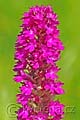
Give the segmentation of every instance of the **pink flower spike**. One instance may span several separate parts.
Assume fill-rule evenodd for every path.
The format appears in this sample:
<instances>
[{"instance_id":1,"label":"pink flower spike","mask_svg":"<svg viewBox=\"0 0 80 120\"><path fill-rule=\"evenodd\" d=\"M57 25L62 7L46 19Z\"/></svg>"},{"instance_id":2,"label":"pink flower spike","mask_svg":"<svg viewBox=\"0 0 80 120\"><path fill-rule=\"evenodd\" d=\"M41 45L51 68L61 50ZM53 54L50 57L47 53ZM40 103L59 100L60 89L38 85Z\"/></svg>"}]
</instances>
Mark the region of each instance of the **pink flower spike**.
<instances>
[{"instance_id":1,"label":"pink flower spike","mask_svg":"<svg viewBox=\"0 0 80 120\"><path fill-rule=\"evenodd\" d=\"M17 103L21 106L16 113L17 115L17 120L62 120L64 113L64 105L59 102L60 101L55 101L55 96L58 95L64 94L64 91L62 87L63 83L59 81L58 71L61 69L56 65L61 56L61 52L65 49L64 48L63 44L59 38L59 34L60 32L58 28L59 23L57 14L55 13L50 5L46 6L37 6L30 7L29 11L24 13L21 19L22 21L21 30L18 36L17 35L17 40L15 44L15 52L14 59L16 60L16 64L14 65L14 69L13 69L16 74L13 79L18 83L20 83L19 92L17 95Z\"/></svg>"}]
</instances>

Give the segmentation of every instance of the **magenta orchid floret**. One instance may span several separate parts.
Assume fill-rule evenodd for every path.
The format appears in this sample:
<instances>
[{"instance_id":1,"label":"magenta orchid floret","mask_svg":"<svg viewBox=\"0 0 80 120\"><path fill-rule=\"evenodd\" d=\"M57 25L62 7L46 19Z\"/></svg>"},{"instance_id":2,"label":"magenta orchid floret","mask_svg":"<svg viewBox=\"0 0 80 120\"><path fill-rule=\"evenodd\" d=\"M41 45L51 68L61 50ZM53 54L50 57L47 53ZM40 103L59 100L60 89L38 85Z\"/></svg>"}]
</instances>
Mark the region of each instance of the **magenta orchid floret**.
<instances>
[{"instance_id":1,"label":"magenta orchid floret","mask_svg":"<svg viewBox=\"0 0 80 120\"><path fill-rule=\"evenodd\" d=\"M63 109L64 109L64 105L62 104L58 101L53 101L50 103L49 110L49 114L53 116L54 116L54 120L58 120L59 119L60 120L63 116L62 115L64 114Z\"/></svg>"},{"instance_id":2,"label":"magenta orchid floret","mask_svg":"<svg viewBox=\"0 0 80 120\"><path fill-rule=\"evenodd\" d=\"M59 79L57 73L60 69L56 64L56 63L60 58L61 51L65 49L62 42L60 41L59 36L59 31L57 27L59 23L56 13L53 11L51 6L34 6L27 12L25 12L22 18L22 23L21 27L22 29L18 36L17 37L16 45L15 46L16 50L15 55L16 65L14 66L14 70L17 74L14 76L14 80L22 85L19 87L20 93L17 94L17 101L21 106L17 112L17 120L60 120L63 118L64 110L64 105L59 102L61 101L55 100L55 96L58 95L64 94L64 92L63 87L62 89L63 84Z\"/></svg>"}]
</instances>

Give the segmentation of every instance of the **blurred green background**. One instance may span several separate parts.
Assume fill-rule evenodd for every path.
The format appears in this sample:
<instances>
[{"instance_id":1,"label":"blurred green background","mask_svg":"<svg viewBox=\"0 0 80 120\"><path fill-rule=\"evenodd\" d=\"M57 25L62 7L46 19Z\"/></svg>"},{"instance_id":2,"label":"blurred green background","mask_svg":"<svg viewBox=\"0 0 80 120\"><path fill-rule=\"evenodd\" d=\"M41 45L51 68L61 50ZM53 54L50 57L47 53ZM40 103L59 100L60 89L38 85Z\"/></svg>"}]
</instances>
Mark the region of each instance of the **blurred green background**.
<instances>
[{"instance_id":1,"label":"blurred green background","mask_svg":"<svg viewBox=\"0 0 80 120\"><path fill-rule=\"evenodd\" d=\"M61 31L61 35L60 37L64 44L65 45L65 49L62 54L62 57L58 64L62 69L59 73L60 79L66 84L64 85L65 91L65 95L58 97L66 106L65 111L65 116L64 120L80 120L80 73L80 26L80 0L75 0L77 1L71 0L24 0L0 0L0 120L16 120L15 116L13 114L16 108L17 107L13 105L11 110L10 106L13 104L16 104L16 94L18 91L18 85L12 80L13 78L13 74L14 74L12 70L14 63L14 46L16 39L16 37L20 29L19 27L21 23L20 19L22 16L23 12L28 10L30 6L37 5L42 5L40 4L46 5L51 4L55 12L59 15L59 19L61 23L59 27Z\"/></svg>"}]
</instances>

